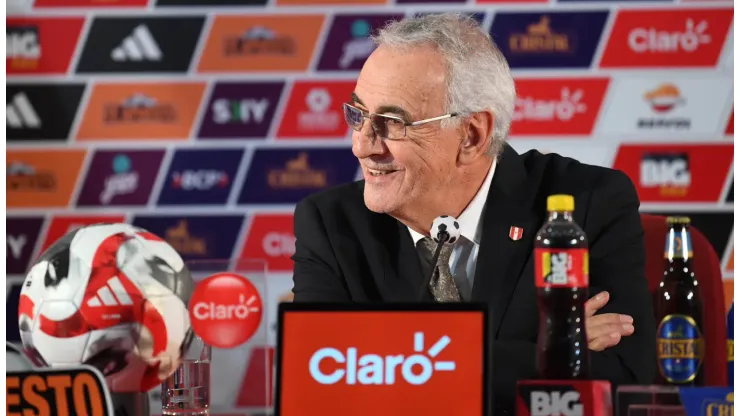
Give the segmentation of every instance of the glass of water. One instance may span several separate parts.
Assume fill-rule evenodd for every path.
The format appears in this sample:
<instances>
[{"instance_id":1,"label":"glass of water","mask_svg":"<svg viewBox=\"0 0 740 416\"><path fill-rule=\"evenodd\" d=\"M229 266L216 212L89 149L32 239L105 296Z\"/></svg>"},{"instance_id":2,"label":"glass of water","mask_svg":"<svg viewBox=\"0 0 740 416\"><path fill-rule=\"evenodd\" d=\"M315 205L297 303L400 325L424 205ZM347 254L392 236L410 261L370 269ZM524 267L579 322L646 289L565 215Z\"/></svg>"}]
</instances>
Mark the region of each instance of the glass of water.
<instances>
[{"instance_id":1,"label":"glass of water","mask_svg":"<svg viewBox=\"0 0 740 416\"><path fill-rule=\"evenodd\" d=\"M195 335L189 350L185 352L182 362L178 368L162 385L162 414L166 416L185 416L208 415L210 402L211 346L205 344L200 337Z\"/></svg>"}]
</instances>

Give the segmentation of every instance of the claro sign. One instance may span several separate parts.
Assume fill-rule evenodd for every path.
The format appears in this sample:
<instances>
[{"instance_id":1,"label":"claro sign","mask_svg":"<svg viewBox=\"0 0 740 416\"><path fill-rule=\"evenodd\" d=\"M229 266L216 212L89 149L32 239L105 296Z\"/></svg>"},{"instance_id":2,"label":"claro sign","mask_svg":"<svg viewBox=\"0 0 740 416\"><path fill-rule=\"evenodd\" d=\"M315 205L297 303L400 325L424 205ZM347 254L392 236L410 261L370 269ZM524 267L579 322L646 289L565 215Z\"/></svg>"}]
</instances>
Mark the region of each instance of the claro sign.
<instances>
[{"instance_id":1,"label":"claro sign","mask_svg":"<svg viewBox=\"0 0 740 416\"><path fill-rule=\"evenodd\" d=\"M321 384L329 384L344 383L348 385L395 385L398 378L412 385L422 385L428 382L436 371L454 371L456 366L454 361L436 361L435 359L451 342L451 338L445 334L427 350L424 350L424 332L415 332L414 337L414 353L409 355L401 354L382 355L369 353L359 355L357 347L350 347L343 351L330 347L325 347L318 350L312 355L309 361L309 371L313 379ZM327 373L322 370L321 366L324 361L340 367Z\"/></svg>"},{"instance_id":2,"label":"claro sign","mask_svg":"<svg viewBox=\"0 0 740 416\"><path fill-rule=\"evenodd\" d=\"M283 320L281 361L279 370L281 395L287 399L281 402L281 415L331 415L350 414L354 415L449 414L480 414L483 402L484 334L484 313L464 311L293 311L285 314Z\"/></svg>"}]
</instances>

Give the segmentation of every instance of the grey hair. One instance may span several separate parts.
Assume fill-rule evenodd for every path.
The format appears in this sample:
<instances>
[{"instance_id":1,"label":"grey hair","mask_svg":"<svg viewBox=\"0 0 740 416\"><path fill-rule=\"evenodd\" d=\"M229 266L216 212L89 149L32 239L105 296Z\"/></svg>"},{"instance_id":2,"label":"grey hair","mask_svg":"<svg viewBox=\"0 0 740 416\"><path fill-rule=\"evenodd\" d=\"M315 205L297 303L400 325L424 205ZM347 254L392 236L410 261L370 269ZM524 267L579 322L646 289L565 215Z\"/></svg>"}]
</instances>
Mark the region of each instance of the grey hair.
<instances>
[{"instance_id":1,"label":"grey hair","mask_svg":"<svg viewBox=\"0 0 740 416\"><path fill-rule=\"evenodd\" d=\"M428 45L434 46L447 62L446 87L446 112L451 113L458 113L464 116L475 112L489 110L493 112L495 121L489 154L494 157L499 154L508 135L513 116L516 96L515 85L507 61L488 33L483 30L477 20L467 15L459 13L445 13L419 16L391 22L381 29L372 38L376 45L383 45L396 50L406 50L417 46ZM442 127L452 127L459 123L460 118L450 118L442 121Z\"/></svg>"}]
</instances>

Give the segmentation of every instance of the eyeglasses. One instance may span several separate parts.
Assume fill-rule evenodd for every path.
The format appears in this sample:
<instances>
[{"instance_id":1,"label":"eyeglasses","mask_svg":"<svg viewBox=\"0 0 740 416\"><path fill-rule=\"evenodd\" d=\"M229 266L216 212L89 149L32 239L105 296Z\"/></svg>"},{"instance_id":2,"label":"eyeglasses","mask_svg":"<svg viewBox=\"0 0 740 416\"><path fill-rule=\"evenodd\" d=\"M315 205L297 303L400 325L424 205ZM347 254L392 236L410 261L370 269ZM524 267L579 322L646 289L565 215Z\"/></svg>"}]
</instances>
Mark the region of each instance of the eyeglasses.
<instances>
[{"instance_id":1,"label":"eyeglasses","mask_svg":"<svg viewBox=\"0 0 740 416\"><path fill-rule=\"evenodd\" d=\"M343 108L345 119L348 125L355 131L361 131L364 123L364 119L369 119L373 130L376 135L382 139L388 139L392 140L404 138L406 134L406 127L420 125L434 121L441 120L457 116L457 113L453 113L413 122L407 122L400 118L395 116L369 113L344 102Z\"/></svg>"}]
</instances>

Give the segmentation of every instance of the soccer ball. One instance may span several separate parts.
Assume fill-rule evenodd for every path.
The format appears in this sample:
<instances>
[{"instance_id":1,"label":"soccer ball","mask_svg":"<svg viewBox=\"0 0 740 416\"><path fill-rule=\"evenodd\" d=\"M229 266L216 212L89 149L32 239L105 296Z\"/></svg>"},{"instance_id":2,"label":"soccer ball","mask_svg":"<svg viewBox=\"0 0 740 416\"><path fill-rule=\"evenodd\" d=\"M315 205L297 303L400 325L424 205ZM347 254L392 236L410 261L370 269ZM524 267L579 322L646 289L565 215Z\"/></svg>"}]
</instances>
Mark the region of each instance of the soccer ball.
<instances>
[{"instance_id":1,"label":"soccer ball","mask_svg":"<svg viewBox=\"0 0 740 416\"><path fill-rule=\"evenodd\" d=\"M22 288L18 310L20 335L26 352L37 365L59 367L86 364L94 366L102 372L111 391L116 393L145 392L160 384L176 370L193 337L188 312L188 303L194 288L194 282L182 259L170 245L146 230L125 224L96 224L71 231L47 249L29 271Z\"/></svg>"}]
</instances>

